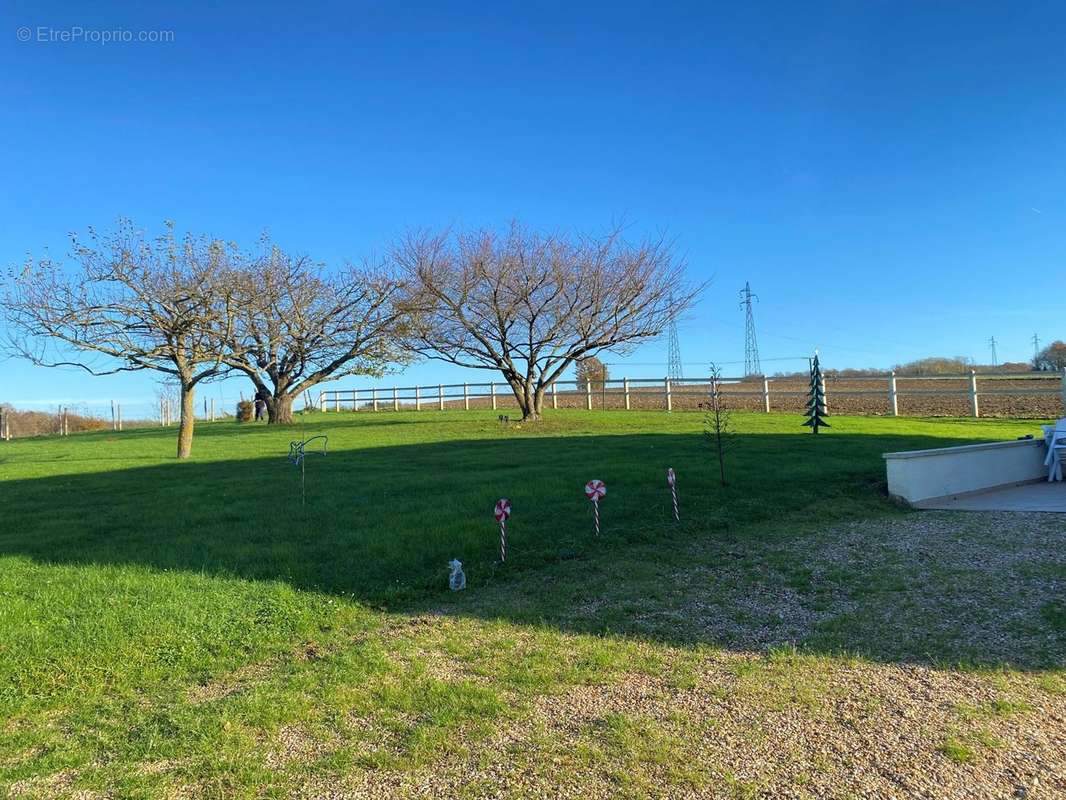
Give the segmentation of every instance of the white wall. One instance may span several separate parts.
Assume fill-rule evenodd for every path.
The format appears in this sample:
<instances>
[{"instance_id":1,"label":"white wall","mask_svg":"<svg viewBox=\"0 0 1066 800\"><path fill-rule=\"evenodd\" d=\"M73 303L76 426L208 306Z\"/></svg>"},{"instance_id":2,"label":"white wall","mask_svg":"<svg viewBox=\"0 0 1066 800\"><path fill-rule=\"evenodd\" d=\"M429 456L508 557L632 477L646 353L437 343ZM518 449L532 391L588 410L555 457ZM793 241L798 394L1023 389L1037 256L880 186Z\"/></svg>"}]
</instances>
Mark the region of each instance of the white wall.
<instances>
[{"instance_id":1,"label":"white wall","mask_svg":"<svg viewBox=\"0 0 1066 800\"><path fill-rule=\"evenodd\" d=\"M1043 438L1030 439L885 454L889 494L913 504L932 499L1046 479L1047 469L1043 463L1046 452Z\"/></svg>"}]
</instances>

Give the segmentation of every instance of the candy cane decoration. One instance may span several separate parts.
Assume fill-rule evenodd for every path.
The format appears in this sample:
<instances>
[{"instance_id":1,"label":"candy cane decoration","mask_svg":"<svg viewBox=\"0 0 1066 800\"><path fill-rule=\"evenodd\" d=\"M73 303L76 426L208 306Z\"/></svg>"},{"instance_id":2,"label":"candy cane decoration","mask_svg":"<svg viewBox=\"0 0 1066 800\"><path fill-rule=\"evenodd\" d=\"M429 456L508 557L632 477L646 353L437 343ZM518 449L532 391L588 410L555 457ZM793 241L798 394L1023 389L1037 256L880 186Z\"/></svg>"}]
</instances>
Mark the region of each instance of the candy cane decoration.
<instances>
[{"instance_id":1,"label":"candy cane decoration","mask_svg":"<svg viewBox=\"0 0 1066 800\"><path fill-rule=\"evenodd\" d=\"M501 562L506 561L506 521L509 517L511 513L511 505L509 499L503 498L498 501L495 506L494 513L495 518L500 526L500 548Z\"/></svg>"},{"instance_id":2,"label":"candy cane decoration","mask_svg":"<svg viewBox=\"0 0 1066 800\"><path fill-rule=\"evenodd\" d=\"M676 521L679 521L679 512L676 488L676 477L673 469L668 467L667 474L667 481L671 491L674 517Z\"/></svg>"},{"instance_id":3,"label":"candy cane decoration","mask_svg":"<svg viewBox=\"0 0 1066 800\"><path fill-rule=\"evenodd\" d=\"M606 495L606 488L603 481L594 479L588 482L585 487L585 493L588 499L593 503L595 531L598 536L600 532L599 500Z\"/></svg>"}]
</instances>

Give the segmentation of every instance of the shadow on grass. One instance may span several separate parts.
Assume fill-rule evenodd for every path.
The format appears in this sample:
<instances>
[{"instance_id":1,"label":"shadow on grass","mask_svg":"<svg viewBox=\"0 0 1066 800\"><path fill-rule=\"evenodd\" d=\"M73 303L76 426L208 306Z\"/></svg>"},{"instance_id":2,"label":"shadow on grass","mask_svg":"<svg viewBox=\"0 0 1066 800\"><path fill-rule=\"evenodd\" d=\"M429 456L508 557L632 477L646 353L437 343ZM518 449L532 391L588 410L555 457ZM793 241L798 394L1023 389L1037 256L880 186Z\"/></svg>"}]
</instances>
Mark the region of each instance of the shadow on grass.
<instances>
[{"instance_id":1,"label":"shadow on grass","mask_svg":"<svg viewBox=\"0 0 1066 800\"><path fill-rule=\"evenodd\" d=\"M923 598L922 608L907 612L909 563L876 564L815 574L816 563L792 563L803 557L788 547L845 520L888 514L907 520L884 495L882 452L955 444L935 437L886 435L738 435L730 461L730 486L722 487L701 436L692 433L595 436L520 436L346 450L307 457L307 508L300 502L300 472L280 453L274 458L181 463L5 482L0 554L24 556L45 564L130 565L288 583L296 588L334 594L396 610L464 614L601 634L636 635L687 647L703 643L742 648L792 641L825 652L844 649L872 658L899 661L968 661L1036 668L1061 660L1062 632L1036 619L1023 621L1050 638L1052 652L1011 649L1020 621L990 604L984 622L991 641L1005 642L1004 648L974 653L964 641L973 619L951 631L952 592ZM759 612L758 597L780 591L807 614L804 627L782 627L780 638L753 635L769 623ZM913 649L884 639L884 630L870 624L870 613L924 626L936 615L938 637L922 636ZM507 564L498 564L498 531L491 509L505 495L513 504ZM592 477L605 480L609 492L602 505L603 532L597 539L582 485ZM466 565L470 589L460 596L446 592L446 561L459 557ZM730 627L668 622L671 613L726 615ZM683 517L679 525L672 518L665 468L677 470ZM225 430L204 424L198 432L202 444ZM1013 581L1007 571L977 576L982 581ZM383 420L363 425L410 425L410 420ZM884 591L870 592L872 567ZM255 428L242 428L240 436L260 436Z\"/></svg>"}]
</instances>

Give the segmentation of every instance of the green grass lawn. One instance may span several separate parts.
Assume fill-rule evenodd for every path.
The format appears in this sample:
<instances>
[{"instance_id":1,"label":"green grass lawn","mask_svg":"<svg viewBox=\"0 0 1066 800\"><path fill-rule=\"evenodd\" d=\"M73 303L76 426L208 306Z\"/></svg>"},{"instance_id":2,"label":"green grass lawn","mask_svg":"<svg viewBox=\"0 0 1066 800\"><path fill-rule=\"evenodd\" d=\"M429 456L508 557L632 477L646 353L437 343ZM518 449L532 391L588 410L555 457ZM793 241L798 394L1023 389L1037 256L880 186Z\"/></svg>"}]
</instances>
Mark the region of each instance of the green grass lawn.
<instances>
[{"instance_id":1,"label":"green grass lawn","mask_svg":"<svg viewBox=\"0 0 1066 800\"><path fill-rule=\"evenodd\" d=\"M885 497L883 452L1010 438L1039 431L1036 422L837 417L815 438L791 415L736 414L726 487L720 485L698 414L647 412L556 412L537 425L502 427L491 412L427 412L305 415L291 428L214 423L199 426L190 462L171 459L175 430L150 429L11 442L0 447L0 782L25 796L62 796L80 791L126 796L282 796L345 776L403 773L463 753L529 716L537 698L638 673L682 687L710 650L758 651L762 644L796 640L796 670L839 657L934 664L960 661L1038 675L1051 692L1061 690L1062 608L1048 604L1036 639L1014 653L984 652L942 630L914 647L876 640L861 609L835 615L807 636L760 638L747 631L696 631L672 575L697 563L770 582L817 604L830 599L818 565L797 563L796 543L859 518L914 519ZM589 747L618 768L620 793L648 794L641 769L665 770L687 786L731 779L724 773L692 774L669 734L623 715L596 724ZM876 572L830 574L832 590L893 601L906 567L888 560ZM306 458L306 508L301 505L300 472L285 460L290 439L328 434L329 453ZM499 565L493 504L502 496L513 501L507 564ZM606 481L602 536L595 538L583 484L593 477ZM458 596L447 591L447 560L463 560L469 589ZM683 521L672 521L666 467L676 469ZM491 796L500 787L474 785L469 794Z\"/></svg>"}]
</instances>

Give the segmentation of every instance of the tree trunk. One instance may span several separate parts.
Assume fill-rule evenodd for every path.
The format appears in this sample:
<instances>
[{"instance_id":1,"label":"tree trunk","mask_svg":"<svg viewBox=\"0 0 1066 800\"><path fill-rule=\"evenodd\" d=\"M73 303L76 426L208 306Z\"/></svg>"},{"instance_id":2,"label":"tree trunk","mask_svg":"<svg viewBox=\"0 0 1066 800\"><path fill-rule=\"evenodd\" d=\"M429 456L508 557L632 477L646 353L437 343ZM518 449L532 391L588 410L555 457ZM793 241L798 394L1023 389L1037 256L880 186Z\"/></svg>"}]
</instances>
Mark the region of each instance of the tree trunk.
<instances>
[{"instance_id":1,"label":"tree trunk","mask_svg":"<svg viewBox=\"0 0 1066 800\"><path fill-rule=\"evenodd\" d=\"M184 459L190 457L195 421L194 401L195 393L195 386L183 382L181 386L181 409L177 449L177 458Z\"/></svg>"},{"instance_id":2,"label":"tree trunk","mask_svg":"<svg viewBox=\"0 0 1066 800\"><path fill-rule=\"evenodd\" d=\"M533 383L516 380L511 386L522 414L522 422L528 422L539 421L541 417L543 392L535 389Z\"/></svg>"},{"instance_id":3,"label":"tree trunk","mask_svg":"<svg viewBox=\"0 0 1066 800\"><path fill-rule=\"evenodd\" d=\"M271 396L268 400L268 424L293 424L293 397L289 395L281 395L279 396Z\"/></svg>"},{"instance_id":4,"label":"tree trunk","mask_svg":"<svg viewBox=\"0 0 1066 800\"><path fill-rule=\"evenodd\" d=\"M540 418L543 408L544 399L547 387L542 385L543 386L538 386L534 393L533 399L534 403L534 411L538 420Z\"/></svg>"}]
</instances>

